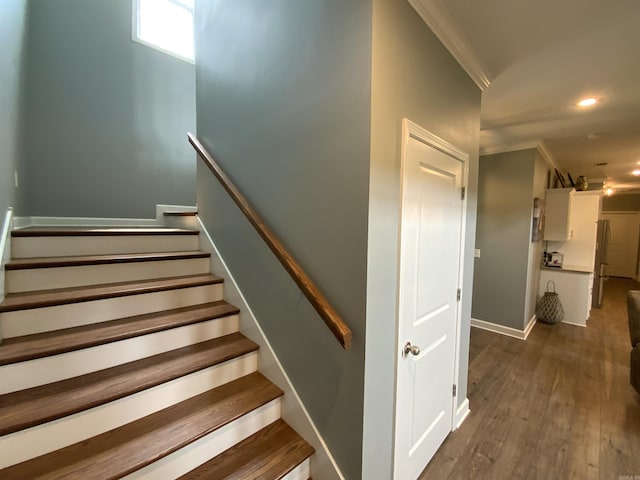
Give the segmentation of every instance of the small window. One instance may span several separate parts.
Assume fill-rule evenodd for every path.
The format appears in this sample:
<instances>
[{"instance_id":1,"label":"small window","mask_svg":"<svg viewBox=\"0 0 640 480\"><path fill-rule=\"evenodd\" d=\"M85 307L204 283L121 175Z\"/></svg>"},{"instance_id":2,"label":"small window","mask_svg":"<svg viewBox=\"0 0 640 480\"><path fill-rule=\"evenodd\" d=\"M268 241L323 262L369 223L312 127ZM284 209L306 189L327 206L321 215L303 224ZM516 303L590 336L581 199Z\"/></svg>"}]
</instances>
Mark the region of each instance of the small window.
<instances>
[{"instance_id":1,"label":"small window","mask_svg":"<svg viewBox=\"0 0 640 480\"><path fill-rule=\"evenodd\" d=\"M134 40L194 63L194 29L193 24L194 0L134 0Z\"/></svg>"}]
</instances>

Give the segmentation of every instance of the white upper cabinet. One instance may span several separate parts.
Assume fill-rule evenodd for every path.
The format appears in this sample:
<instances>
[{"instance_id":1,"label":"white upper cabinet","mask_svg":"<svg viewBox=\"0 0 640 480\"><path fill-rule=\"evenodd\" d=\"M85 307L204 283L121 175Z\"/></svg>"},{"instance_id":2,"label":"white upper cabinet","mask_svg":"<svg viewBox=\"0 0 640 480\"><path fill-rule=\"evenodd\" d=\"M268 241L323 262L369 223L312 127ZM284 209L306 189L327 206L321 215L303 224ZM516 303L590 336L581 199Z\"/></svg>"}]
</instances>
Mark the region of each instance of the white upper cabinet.
<instances>
[{"instance_id":1,"label":"white upper cabinet","mask_svg":"<svg viewBox=\"0 0 640 480\"><path fill-rule=\"evenodd\" d=\"M561 189L551 189L546 192L545 218L544 233L544 240L557 241L565 241L572 238L572 234L571 219L573 203L573 198L576 192L574 188L563 188Z\"/></svg>"}]
</instances>

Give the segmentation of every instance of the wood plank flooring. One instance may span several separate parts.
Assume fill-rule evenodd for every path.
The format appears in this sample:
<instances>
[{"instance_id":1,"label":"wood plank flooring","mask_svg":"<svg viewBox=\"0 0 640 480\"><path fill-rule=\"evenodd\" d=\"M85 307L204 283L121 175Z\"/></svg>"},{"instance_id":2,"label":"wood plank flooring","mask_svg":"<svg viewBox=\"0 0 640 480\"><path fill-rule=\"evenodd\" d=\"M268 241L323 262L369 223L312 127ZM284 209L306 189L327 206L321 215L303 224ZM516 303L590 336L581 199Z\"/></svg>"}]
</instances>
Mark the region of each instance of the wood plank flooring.
<instances>
[{"instance_id":1,"label":"wood plank flooring","mask_svg":"<svg viewBox=\"0 0 640 480\"><path fill-rule=\"evenodd\" d=\"M537 324L526 342L478 329L472 329L469 365L469 397L471 413L460 429L450 435L422 474L419 480L507 480L640 480L640 397L629 384L629 360L630 344L627 320L626 290L640 288L637 282L612 277L606 285L603 309L592 309L587 328L562 324L556 325Z\"/></svg>"}]
</instances>

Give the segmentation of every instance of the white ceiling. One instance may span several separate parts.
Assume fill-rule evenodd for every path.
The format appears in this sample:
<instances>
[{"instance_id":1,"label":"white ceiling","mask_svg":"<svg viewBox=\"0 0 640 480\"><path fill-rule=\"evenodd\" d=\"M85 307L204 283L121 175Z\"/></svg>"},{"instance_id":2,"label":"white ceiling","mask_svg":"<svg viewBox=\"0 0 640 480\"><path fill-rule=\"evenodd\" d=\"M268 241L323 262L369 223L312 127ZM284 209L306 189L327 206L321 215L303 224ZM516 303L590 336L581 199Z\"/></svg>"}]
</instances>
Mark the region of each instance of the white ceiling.
<instances>
[{"instance_id":1,"label":"white ceiling","mask_svg":"<svg viewBox=\"0 0 640 480\"><path fill-rule=\"evenodd\" d=\"M408 0L483 90L481 125L481 152L488 153L531 147L540 143L560 169L574 178L584 175L593 181L603 181L621 191L640 190L640 177L631 176L632 169L640 167L640 40L640 0L448 0ZM600 98L601 102L590 109L578 108L576 102L587 95ZM595 163L608 163L600 167Z\"/></svg>"}]
</instances>

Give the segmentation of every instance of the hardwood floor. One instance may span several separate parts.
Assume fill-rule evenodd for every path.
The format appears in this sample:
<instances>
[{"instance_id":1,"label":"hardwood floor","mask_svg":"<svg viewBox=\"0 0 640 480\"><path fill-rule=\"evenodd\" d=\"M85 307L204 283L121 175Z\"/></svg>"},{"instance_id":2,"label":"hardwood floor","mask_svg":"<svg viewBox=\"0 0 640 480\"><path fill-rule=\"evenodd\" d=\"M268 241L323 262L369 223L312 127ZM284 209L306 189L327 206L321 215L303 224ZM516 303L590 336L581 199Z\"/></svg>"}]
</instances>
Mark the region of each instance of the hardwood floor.
<instances>
[{"instance_id":1,"label":"hardwood floor","mask_svg":"<svg viewBox=\"0 0 640 480\"><path fill-rule=\"evenodd\" d=\"M564 324L555 325L537 324L526 342L474 328L471 332L469 375L469 396L471 413L460 429L450 435L422 474L420 480L504 479L515 480L640 480L640 397L629 384L629 358L630 346L626 306L626 290L640 288L635 281L612 277L607 284L603 308L592 310L587 329Z\"/></svg>"}]
</instances>

